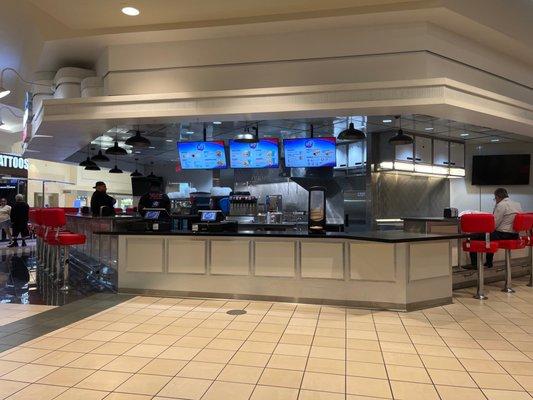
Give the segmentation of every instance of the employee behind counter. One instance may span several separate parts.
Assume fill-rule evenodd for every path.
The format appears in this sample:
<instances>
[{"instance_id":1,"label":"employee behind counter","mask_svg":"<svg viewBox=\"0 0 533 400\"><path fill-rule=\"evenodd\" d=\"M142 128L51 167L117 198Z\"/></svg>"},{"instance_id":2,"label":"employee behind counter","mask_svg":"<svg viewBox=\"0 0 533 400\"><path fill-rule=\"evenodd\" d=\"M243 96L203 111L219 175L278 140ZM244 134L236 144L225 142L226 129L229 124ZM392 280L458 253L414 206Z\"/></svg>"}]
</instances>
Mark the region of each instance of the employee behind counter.
<instances>
[{"instance_id":1,"label":"employee behind counter","mask_svg":"<svg viewBox=\"0 0 533 400\"><path fill-rule=\"evenodd\" d=\"M140 199L138 206L138 210L144 217L144 209L154 208L165 209L170 216L171 207L171 203L170 199L166 193L162 192L161 188L161 184L158 182L151 182L149 192L145 193Z\"/></svg>"},{"instance_id":2,"label":"employee behind counter","mask_svg":"<svg viewBox=\"0 0 533 400\"><path fill-rule=\"evenodd\" d=\"M92 196L90 204L91 212L93 216L114 216L115 214L114 206L117 200L110 196L106 193L107 189L106 184L101 181L97 181L94 187L95 191Z\"/></svg>"}]
</instances>

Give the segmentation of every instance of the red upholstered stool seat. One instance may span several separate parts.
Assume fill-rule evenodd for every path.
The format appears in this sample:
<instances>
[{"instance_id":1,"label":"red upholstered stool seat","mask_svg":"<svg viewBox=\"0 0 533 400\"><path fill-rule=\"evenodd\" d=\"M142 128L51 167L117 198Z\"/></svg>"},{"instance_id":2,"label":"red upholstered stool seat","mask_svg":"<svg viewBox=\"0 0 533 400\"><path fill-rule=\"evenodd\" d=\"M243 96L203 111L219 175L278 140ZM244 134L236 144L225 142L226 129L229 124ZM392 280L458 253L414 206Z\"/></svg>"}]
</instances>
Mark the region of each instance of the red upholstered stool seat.
<instances>
[{"instance_id":1,"label":"red upholstered stool seat","mask_svg":"<svg viewBox=\"0 0 533 400\"><path fill-rule=\"evenodd\" d=\"M62 232L57 236L54 235L46 238L47 242L52 245L66 246L84 244L86 240L86 236L82 234L70 233L64 233Z\"/></svg>"},{"instance_id":2,"label":"red upholstered stool seat","mask_svg":"<svg viewBox=\"0 0 533 400\"><path fill-rule=\"evenodd\" d=\"M472 240L463 242L463 251L467 252L484 253L496 253L498 249L498 242L494 241L488 242L489 245L487 249L487 243L482 240Z\"/></svg>"},{"instance_id":3,"label":"red upholstered stool seat","mask_svg":"<svg viewBox=\"0 0 533 400\"><path fill-rule=\"evenodd\" d=\"M502 240L498 241L498 245L500 249L511 250L523 249L525 246L525 242L521 239L510 239L506 240Z\"/></svg>"}]
</instances>

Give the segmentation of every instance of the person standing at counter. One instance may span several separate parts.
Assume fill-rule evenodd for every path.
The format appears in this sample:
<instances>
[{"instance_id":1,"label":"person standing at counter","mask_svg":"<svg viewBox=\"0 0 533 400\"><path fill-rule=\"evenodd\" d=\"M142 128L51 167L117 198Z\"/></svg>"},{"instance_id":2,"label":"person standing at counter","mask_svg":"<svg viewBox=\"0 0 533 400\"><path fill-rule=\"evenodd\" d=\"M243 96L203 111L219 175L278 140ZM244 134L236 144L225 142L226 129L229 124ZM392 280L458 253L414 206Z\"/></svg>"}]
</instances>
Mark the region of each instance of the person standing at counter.
<instances>
[{"instance_id":1,"label":"person standing at counter","mask_svg":"<svg viewBox=\"0 0 533 400\"><path fill-rule=\"evenodd\" d=\"M502 240L519 239L519 233L513 230L513 226L515 215L522 212L521 205L517 202L511 200L506 189L502 188L497 188L494 193L494 200L496 203L493 212L495 219L495 231L490 234L490 240ZM485 266L489 268L493 267L493 260L494 254L490 253L487 253ZM471 268L477 268L477 253L470 253L471 263ZM485 240L485 234L481 234L471 238L475 240Z\"/></svg>"},{"instance_id":2,"label":"person standing at counter","mask_svg":"<svg viewBox=\"0 0 533 400\"><path fill-rule=\"evenodd\" d=\"M17 239L20 233L22 240L22 247L26 246L25 240L29 235L28 229L29 213L29 206L24 200L24 196L21 194L17 194L15 197L15 203L11 209L10 214L11 223L13 231L13 242L7 247L18 247Z\"/></svg>"},{"instance_id":3,"label":"person standing at counter","mask_svg":"<svg viewBox=\"0 0 533 400\"><path fill-rule=\"evenodd\" d=\"M146 193L140 198L138 206L138 210L142 215L144 208L163 208L170 214L171 207L171 203L170 199L166 193L162 192L161 188L161 184L158 182L151 182L149 192Z\"/></svg>"},{"instance_id":4,"label":"person standing at counter","mask_svg":"<svg viewBox=\"0 0 533 400\"><path fill-rule=\"evenodd\" d=\"M10 241L11 241L11 227L10 216L11 208L12 207L7 204L7 200L5 198L1 198L0 201L0 235L2 230L4 230L6 234L6 238Z\"/></svg>"},{"instance_id":5,"label":"person standing at counter","mask_svg":"<svg viewBox=\"0 0 533 400\"><path fill-rule=\"evenodd\" d=\"M101 181L97 181L94 187L95 191L92 196L90 204L91 212L93 216L114 216L115 214L114 206L117 200L110 196L106 193L107 189L106 184Z\"/></svg>"}]
</instances>

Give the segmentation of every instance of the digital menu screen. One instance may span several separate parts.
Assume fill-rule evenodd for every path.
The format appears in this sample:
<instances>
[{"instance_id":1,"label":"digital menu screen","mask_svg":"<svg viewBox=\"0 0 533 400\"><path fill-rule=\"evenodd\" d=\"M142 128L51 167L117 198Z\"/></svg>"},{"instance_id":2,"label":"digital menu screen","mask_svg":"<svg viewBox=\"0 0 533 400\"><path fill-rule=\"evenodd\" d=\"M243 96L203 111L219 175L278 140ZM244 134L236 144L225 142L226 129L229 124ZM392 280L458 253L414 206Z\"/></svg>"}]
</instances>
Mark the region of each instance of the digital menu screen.
<instances>
[{"instance_id":1,"label":"digital menu screen","mask_svg":"<svg viewBox=\"0 0 533 400\"><path fill-rule=\"evenodd\" d=\"M336 164L336 149L335 147L336 141L335 137L324 137L320 138L308 138L284 139L284 145L285 163L286 167L299 168L326 167L334 167Z\"/></svg>"},{"instance_id":2,"label":"digital menu screen","mask_svg":"<svg viewBox=\"0 0 533 400\"><path fill-rule=\"evenodd\" d=\"M264 138L255 143L244 143L232 140L229 141L230 157L230 163L232 168L277 168L279 165L279 153L278 138Z\"/></svg>"},{"instance_id":3,"label":"digital menu screen","mask_svg":"<svg viewBox=\"0 0 533 400\"><path fill-rule=\"evenodd\" d=\"M182 169L223 169L227 167L226 157L224 143L223 141L210 141L208 142L179 142L177 145Z\"/></svg>"}]
</instances>

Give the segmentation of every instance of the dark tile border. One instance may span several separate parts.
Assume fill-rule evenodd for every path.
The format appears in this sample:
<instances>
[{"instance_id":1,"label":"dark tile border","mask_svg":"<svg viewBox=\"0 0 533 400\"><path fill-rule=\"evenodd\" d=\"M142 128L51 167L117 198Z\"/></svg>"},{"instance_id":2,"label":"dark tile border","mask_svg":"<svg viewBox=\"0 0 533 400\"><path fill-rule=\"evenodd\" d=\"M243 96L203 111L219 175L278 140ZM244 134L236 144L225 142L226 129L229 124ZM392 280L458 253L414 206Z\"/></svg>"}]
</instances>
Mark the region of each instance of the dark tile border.
<instances>
[{"instance_id":1,"label":"dark tile border","mask_svg":"<svg viewBox=\"0 0 533 400\"><path fill-rule=\"evenodd\" d=\"M44 312L1 326L0 327L0 353L29 341L76 322L95 314L117 305L134 297L135 295L103 293L99 293L90 296Z\"/></svg>"}]
</instances>

